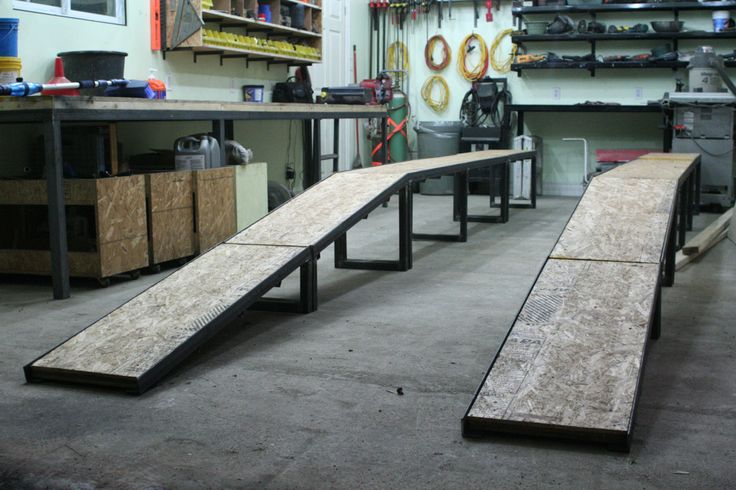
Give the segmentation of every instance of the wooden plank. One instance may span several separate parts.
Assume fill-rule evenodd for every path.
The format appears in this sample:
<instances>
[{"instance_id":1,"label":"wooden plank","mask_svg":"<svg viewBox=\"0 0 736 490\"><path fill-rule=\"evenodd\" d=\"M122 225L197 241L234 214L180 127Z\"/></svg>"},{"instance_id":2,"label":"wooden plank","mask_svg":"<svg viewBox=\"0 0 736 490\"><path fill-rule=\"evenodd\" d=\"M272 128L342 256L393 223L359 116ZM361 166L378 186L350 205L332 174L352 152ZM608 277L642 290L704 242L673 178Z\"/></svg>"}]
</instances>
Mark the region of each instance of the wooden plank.
<instances>
[{"instance_id":1,"label":"wooden plank","mask_svg":"<svg viewBox=\"0 0 736 490\"><path fill-rule=\"evenodd\" d=\"M709 242L705 243L699 248L697 253L688 255L685 255L681 250L677 252L675 262L675 268L677 272L690 263L696 260L724 239L728 237L728 230L723 230L717 235L711 238Z\"/></svg>"},{"instance_id":2,"label":"wooden plank","mask_svg":"<svg viewBox=\"0 0 736 490\"><path fill-rule=\"evenodd\" d=\"M666 161L658 160L637 160L632 162L619 166L598 176L600 178L625 178L648 179L663 179L679 181L683 179L694 162L687 160Z\"/></svg>"},{"instance_id":3,"label":"wooden plank","mask_svg":"<svg viewBox=\"0 0 736 490\"><path fill-rule=\"evenodd\" d=\"M673 161L677 160L690 161L694 161L701 156L696 153L670 153L652 152L642 156L638 160L662 160L666 161L668 160Z\"/></svg>"},{"instance_id":4,"label":"wooden plank","mask_svg":"<svg viewBox=\"0 0 736 490\"><path fill-rule=\"evenodd\" d=\"M716 237L720 235L723 231L727 230L734 214L733 207L720 216L699 233L693 237L683 246L681 250L684 255L692 255L697 254L705 247Z\"/></svg>"},{"instance_id":5,"label":"wooden plank","mask_svg":"<svg viewBox=\"0 0 736 490\"><path fill-rule=\"evenodd\" d=\"M45 180L0 180L0 204L19 205L47 205L47 186ZM64 183L64 196L66 205L85 205L94 206L96 202L96 179L66 179Z\"/></svg>"},{"instance_id":6,"label":"wooden plank","mask_svg":"<svg viewBox=\"0 0 736 490\"><path fill-rule=\"evenodd\" d=\"M223 244L194 260L30 364L28 368L32 379L48 377L52 379L81 380L99 379L101 383L111 379L125 386L136 387L143 377L154 371L174 353L191 345L209 324L246 297L252 296L253 302L261 295L253 293L289 266L298 267L294 262L308 255L307 250L293 247L252 246Z\"/></svg>"},{"instance_id":7,"label":"wooden plank","mask_svg":"<svg viewBox=\"0 0 736 490\"><path fill-rule=\"evenodd\" d=\"M307 191L287 202L228 241L228 243L255 244L265 244L306 247L314 245L350 218L361 219L363 216L355 216L361 209L366 207L380 194L388 191L402 179L402 175L365 174L357 172L337 173L313 186Z\"/></svg>"},{"instance_id":8,"label":"wooden plank","mask_svg":"<svg viewBox=\"0 0 736 490\"><path fill-rule=\"evenodd\" d=\"M374 167L366 168L352 171L356 173L375 174L393 174L409 176L424 171L433 170L486 160L502 160L506 157L511 157L526 152L519 150L485 150L446 156L415 160Z\"/></svg>"},{"instance_id":9,"label":"wooden plank","mask_svg":"<svg viewBox=\"0 0 736 490\"><path fill-rule=\"evenodd\" d=\"M650 324L655 305L655 289L660 272L659 265L550 259L546 264L483 383L464 420L466 432L493 431L540 434L603 442L624 446L629 438Z\"/></svg>"},{"instance_id":10,"label":"wooden plank","mask_svg":"<svg viewBox=\"0 0 736 490\"><path fill-rule=\"evenodd\" d=\"M25 274L45 276L51 276L51 253L47 250L0 249L0 272L10 274ZM68 258L70 274L73 277L100 278L100 258L97 252L68 252Z\"/></svg>"},{"instance_id":11,"label":"wooden plank","mask_svg":"<svg viewBox=\"0 0 736 490\"><path fill-rule=\"evenodd\" d=\"M196 254L196 246L194 228L193 175L191 171L180 171L178 172L165 172L146 175L146 184L149 237L149 257L152 264L157 264L181 258L192 256Z\"/></svg>"},{"instance_id":12,"label":"wooden plank","mask_svg":"<svg viewBox=\"0 0 736 490\"><path fill-rule=\"evenodd\" d=\"M200 253L225 240L235 234L236 230L235 175L233 166L198 171L194 171L194 178L196 229L195 239L197 244L197 249Z\"/></svg>"},{"instance_id":13,"label":"wooden plank","mask_svg":"<svg viewBox=\"0 0 736 490\"><path fill-rule=\"evenodd\" d=\"M550 258L589 260L601 260L646 263L659 263L662 259L666 242L667 231L675 204L677 185L676 181L653 179L602 179L597 177L591 182L551 254Z\"/></svg>"},{"instance_id":14,"label":"wooden plank","mask_svg":"<svg viewBox=\"0 0 736 490\"><path fill-rule=\"evenodd\" d=\"M0 111L41 111L46 110L69 111L97 111L106 112L104 119L110 119L110 112L133 111L141 115L157 112L166 111L174 114L180 113L184 116L192 112L203 112L240 113L247 119L247 114L273 114L275 118L282 113L302 113L305 117L328 116L336 113L353 114L365 114L371 117L386 116L386 108L380 105L307 104L275 103L255 103L212 101L157 100L110 97L88 97L62 98L47 96L25 98L7 97L0 99Z\"/></svg>"}]
</instances>

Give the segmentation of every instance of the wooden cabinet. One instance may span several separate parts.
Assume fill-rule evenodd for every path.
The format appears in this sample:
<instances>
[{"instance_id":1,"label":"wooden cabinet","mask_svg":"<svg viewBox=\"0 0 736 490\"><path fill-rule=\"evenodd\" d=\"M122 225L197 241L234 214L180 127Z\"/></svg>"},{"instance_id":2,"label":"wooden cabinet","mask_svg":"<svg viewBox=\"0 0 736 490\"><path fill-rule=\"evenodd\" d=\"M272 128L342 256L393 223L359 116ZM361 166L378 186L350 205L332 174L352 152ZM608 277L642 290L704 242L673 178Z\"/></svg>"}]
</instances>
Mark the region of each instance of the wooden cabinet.
<instances>
[{"instance_id":1,"label":"wooden cabinet","mask_svg":"<svg viewBox=\"0 0 736 490\"><path fill-rule=\"evenodd\" d=\"M321 62L322 40L322 11L321 2L308 2L297 0L269 0L263 3L270 8L271 22L258 20L258 0L191 0L192 4L205 25L177 46L175 39L176 12L177 0L167 0L167 11L165 19L165 49L169 51L192 51L195 57L208 54L220 55L221 59L228 58L242 58L248 61L263 61L272 64L305 65ZM282 7L289 7L300 6L304 8L304 20L297 27L289 26L287 16L281 16Z\"/></svg>"},{"instance_id":2,"label":"wooden cabinet","mask_svg":"<svg viewBox=\"0 0 736 490\"><path fill-rule=\"evenodd\" d=\"M69 179L64 182L67 220L67 235L70 275L74 277L90 277L102 280L114 275L139 270L149 264L144 176L132 176L101 179ZM48 249L48 220L46 182L42 180L0 180L0 207L8 225L0 229L0 273L50 275L50 253Z\"/></svg>"}]
</instances>

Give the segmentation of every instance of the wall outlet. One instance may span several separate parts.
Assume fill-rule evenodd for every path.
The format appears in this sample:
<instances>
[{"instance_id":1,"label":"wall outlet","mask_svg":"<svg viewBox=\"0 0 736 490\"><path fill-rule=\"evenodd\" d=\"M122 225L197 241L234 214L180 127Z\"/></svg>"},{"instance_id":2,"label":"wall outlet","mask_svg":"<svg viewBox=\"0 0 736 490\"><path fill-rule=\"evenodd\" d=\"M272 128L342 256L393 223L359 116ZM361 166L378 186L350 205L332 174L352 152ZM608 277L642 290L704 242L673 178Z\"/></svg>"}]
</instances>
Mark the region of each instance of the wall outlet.
<instances>
[{"instance_id":1,"label":"wall outlet","mask_svg":"<svg viewBox=\"0 0 736 490\"><path fill-rule=\"evenodd\" d=\"M559 87L553 87L552 92L552 96L554 100L560 100L561 98L561 88Z\"/></svg>"},{"instance_id":2,"label":"wall outlet","mask_svg":"<svg viewBox=\"0 0 736 490\"><path fill-rule=\"evenodd\" d=\"M635 87L635 99L643 99L644 95L643 94L644 90L643 87Z\"/></svg>"}]
</instances>

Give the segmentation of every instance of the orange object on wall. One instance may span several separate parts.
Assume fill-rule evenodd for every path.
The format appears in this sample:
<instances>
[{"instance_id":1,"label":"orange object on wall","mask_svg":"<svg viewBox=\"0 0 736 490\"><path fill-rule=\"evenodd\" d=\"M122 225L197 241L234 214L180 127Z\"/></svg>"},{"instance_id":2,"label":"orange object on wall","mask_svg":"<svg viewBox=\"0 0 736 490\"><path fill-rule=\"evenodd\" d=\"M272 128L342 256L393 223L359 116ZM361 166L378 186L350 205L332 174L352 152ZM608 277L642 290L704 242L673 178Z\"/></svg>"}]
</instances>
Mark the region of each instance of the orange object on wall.
<instances>
[{"instance_id":1,"label":"orange object on wall","mask_svg":"<svg viewBox=\"0 0 736 490\"><path fill-rule=\"evenodd\" d=\"M151 40L151 50L156 51L161 51L161 23L160 0L150 0L150 18Z\"/></svg>"}]
</instances>

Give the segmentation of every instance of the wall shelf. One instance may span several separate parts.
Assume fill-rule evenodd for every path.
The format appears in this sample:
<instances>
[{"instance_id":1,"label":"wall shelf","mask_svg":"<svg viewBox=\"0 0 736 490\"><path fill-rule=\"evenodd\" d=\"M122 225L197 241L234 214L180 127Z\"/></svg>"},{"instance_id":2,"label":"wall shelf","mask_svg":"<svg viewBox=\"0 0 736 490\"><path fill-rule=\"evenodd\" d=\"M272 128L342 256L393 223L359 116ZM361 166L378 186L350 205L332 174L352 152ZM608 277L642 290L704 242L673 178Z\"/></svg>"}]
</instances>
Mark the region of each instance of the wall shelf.
<instances>
[{"instance_id":1,"label":"wall shelf","mask_svg":"<svg viewBox=\"0 0 736 490\"><path fill-rule=\"evenodd\" d=\"M594 4L567 6L558 6L514 7L512 10L512 15L517 16L535 14L561 14L584 13L588 14L614 12L670 11L674 12L687 11L702 11L725 10L736 9L736 2L732 1L717 1L713 2L675 2L653 3L607 4Z\"/></svg>"},{"instance_id":2,"label":"wall shelf","mask_svg":"<svg viewBox=\"0 0 736 490\"><path fill-rule=\"evenodd\" d=\"M686 67L689 63L681 61L667 62L633 61L598 62L584 61L566 61L543 61L531 63L513 63L510 69L520 75L522 71L527 70L552 69L567 69L588 70L593 75L597 69L661 69L666 68L675 70ZM724 63L728 67L736 67L736 61L728 61Z\"/></svg>"}]
</instances>

